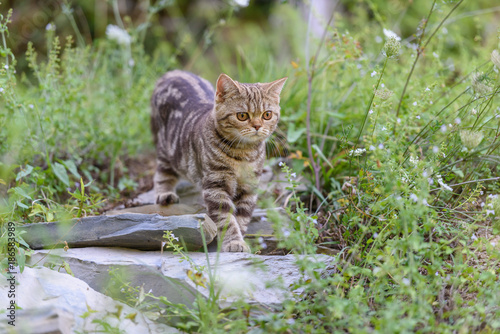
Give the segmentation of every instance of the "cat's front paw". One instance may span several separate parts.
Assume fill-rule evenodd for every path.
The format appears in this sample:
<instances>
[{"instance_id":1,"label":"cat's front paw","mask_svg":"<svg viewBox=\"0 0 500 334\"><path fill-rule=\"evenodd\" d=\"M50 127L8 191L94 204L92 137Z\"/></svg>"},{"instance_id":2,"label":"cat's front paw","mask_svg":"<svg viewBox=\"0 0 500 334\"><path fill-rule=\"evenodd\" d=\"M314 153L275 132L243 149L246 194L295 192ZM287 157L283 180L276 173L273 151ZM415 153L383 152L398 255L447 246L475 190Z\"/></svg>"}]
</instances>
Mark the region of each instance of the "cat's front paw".
<instances>
[{"instance_id":1,"label":"cat's front paw","mask_svg":"<svg viewBox=\"0 0 500 334\"><path fill-rule=\"evenodd\" d=\"M179 201L179 197L173 192L164 192L166 193L159 194L157 195L156 200L156 204L163 205L168 205L176 203L180 202Z\"/></svg>"},{"instance_id":2,"label":"cat's front paw","mask_svg":"<svg viewBox=\"0 0 500 334\"><path fill-rule=\"evenodd\" d=\"M234 241L227 242L223 242L222 248L222 252L250 252L250 249L246 243L242 240L232 240Z\"/></svg>"}]
</instances>

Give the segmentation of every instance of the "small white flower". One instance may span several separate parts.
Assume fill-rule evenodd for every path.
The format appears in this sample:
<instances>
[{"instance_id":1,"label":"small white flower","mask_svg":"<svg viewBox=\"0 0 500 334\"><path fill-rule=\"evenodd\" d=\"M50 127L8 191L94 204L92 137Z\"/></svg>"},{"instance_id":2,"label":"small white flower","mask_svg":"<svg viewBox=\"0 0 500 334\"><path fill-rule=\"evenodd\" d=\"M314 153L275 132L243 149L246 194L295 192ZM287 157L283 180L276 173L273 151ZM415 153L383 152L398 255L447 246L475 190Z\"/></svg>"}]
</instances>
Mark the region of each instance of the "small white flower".
<instances>
[{"instance_id":1,"label":"small white flower","mask_svg":"<svg viewBox=\"0 0 500 334\"><path fill-rule=\"evenodd\" d=\"M349 153L349 156L360 156L367 151L363 148L359 148L355 150L351 150Z\"/></svg>"},{"instance_id":2,"label":"small white flower","mask_svg":"<svg viewBox=\"0 0 500 334\"><path fill-rule=\"evenodd\" d=\"M426 92L431 90L430 89L428 86L425 90Z\"/></svg>"},{"instance_id":3,"label":"small white flower","mask_svg":"<svg viewBox=\"0 0 500 334\"><path fill-rule=\"evenodd\" d=\"M447 34L448 32L447 28L445 27L444 26L441 30L441 31L443 34Z\"/></svg>"},{"instance_id":4,"label":"small white flower","mask_svg":"<svg viewBox=\"0 0 500 334\"><path fill-rule=\"evenodd\" d=\"M498 114L494 117L496 118L500 118L500 114Z\"/></svg>"},{"instance_id":5,"label":"small white flower","mask_svg":"<svg viewBox=\"0 0 500 334\"><path fill-rule=\"evenodd\" d=\"M397 118L397 123L401 123L401 119L399 118Z\"/></svg>"},{"instance_id":6,"label":"small white flower","mask_svg":"<svg viewBox=\"0 0 500 334\"><path fill-rule=\"evenodd\" d=\"M34 109L34 105L33 104L29 104L28 106L30 109Z\"/></svg>"},{"instance_id":7,"label":"small white flower","mask_svg":"<svg viewBox=\"0 0 500 334\"><path fill-rule=\"evenodd\" d=\"M382 127L382 131L387 131L386 127L384 127L386 126Z\"/></svg>"},{"instance_id":8,"label":"small white flower","mask_svg":"<svg viewBox=\"0 0 500 334\"><path fill-rule=\"evenodd\" d=\"M148 293L152 293L153 291L151 288L148 292Z\"/></svg>"},{"instance_id":9,"label":"small white flower","mask_svg":"<svg viewBox=\"0 0 500 334\"><path fill-rule=\"evenodd\" d=\"M415 100L413 103L413 106L417 106L417 102Z\"/></svg>"},{"instance_id":10,"label":"small white flower","mask_svg":"<svg viewBox=\"0 0 500 334\"><path fill-rule=\"evenodd\" d=\"M490 194L489 193L488 198L493 198L493 199L498 197L498 195L497 194L493 195L494 194ZM483 194L482 190L481 192L481 196Z\"/></svg>"},{"instance_id":11,"label":"small white flower","mask_svg":"<svg viewBox=\"0 0 500 334\"><path fill-rule=\"evenodd\" d=\"M441 132L445 133L447 130L447 126L444 124L443 124L440 129L441 131Z\"/></svg>"},{"instance_id":12,"label":"small white flower","mask_svg":"<svg viewBox=\"0 0 500 334\"><path fill-rule=\"evenodd\" d=\"M288 237L290 235L290 231L286 229L283 229L282 232L284 237Z\"/></svg>"},{"instance_id":13,"label":"small white flower","mask_svg":"<svg viewBox=\"0 0 500 334\"><path fill-rule=\"evenodd\" d=\"M406 278L403 278L402 281L403 284L407 286L411 285L410 284L410 280Z\"/></svg>"},{"instance_id":14,"label":"small white flower","mask_svg":"<svg viewBox=\"0 0 500 334\"><path fill-rule=\"evenodd\" d=\"M433 52L433 55L435 58L439 58L439 55L435 52Z\"/></svg>"},{"instance_id":15,"label":"small white flower","mask_svg":"<svg viewBox=\"0 0 500 334\"><path fill-rule=\"evenodd\" d=\"M453 189L451 187L444 183L444 181L442 179L441 175L437 174L439 175L436 175L438 183L441 187L443 189L449 191L453 191Z\"/></svg>"},{"instance_id":16,"label":"small white flower","mask_svg":"<svg viewBox=\"0 0 500 334\"><path fill-rule=\"evenodd\" d=\"M432 105L433 103L433 101L428 102Z\"/></svg>"},{"instance_id":17,"label":"small white flower","mask_svg":"<svg viewBox=\"0 0 500 334\"><path fill-rule=\"evenodd\" d=\"M383 41L382 37L378 36L376 36L375 39L376 43L382 43Z\"/></svg>"},{"instance_id":18,"label":"small white flower","mask_svg":"<svg viewBox=\"0 0 500 334\"><path fill-rule=\"evenodd\" d=\"M371 150L369 151L374 151L376 148L372 145L370 145L369 149Z\"/></svg>"},{"instance_id":19,"label":"small white flower","mask_svg":"<svg viewBox=\"0 0 500 334\"><path fill-rule=\"evenodd\" d=\"M173 240L179 241L179 238L177 237L172 233L171 232L171 236Z\"/></svg>"},{"instance_id":20,"label":"small white flower","mask_svg":"<svg viewBox=\"0 0 500 334\"><path fill-rule=\"evenodd\" d=\"M383 84L382 82L381 87L384 88L385 86L384 82Z\"/></svg>"},{"instance_id":21,"label":"small white flower","mask_svg":"<svg viewBox=\"0 0 500 334\"><path fill-rule=\"evenodd\" d=\"M382 270L378 267L374 267L373 270L373 274L375 275Z\"/></svg>"},{"instance_id":22,"label":"small white flower","mask_svg":"<svg viewBox=\"0 0 500 334\"><path fill-rule=\"evenodd\" d=\"M493 215L495 215L495 210L486 210L486 216Z\"/></svg>"},{"instance_id":23,"label":"small white flower","mask_svg":"<svg viewBox=\"0 0 500 334\"><path fill-rule=\"evenodd\" d=\"M267 249L267 244L263 242L264 243L260 243L260 248L263 249Z\"/></svg>"},{"instance_id":24,"label":"small white flower","mask_svg":"<svg viewBox=\"0 0 500 334\"><path fill-rule=\"evenodd\" d=\"M1 94L4 90L4 88L0 87L0 92Z\"/></svg>"},{"instance_id":25,"label":"small white flower","mask_svg":"<svg viewBox=\"0 0 500 334\"><path fill-rule=\"evenodd\" d=\"M289 175L293 178L296 178L296 173L292 173Z\"/></svg>"},{"instance_id":26,"label":"small white flower","mask_svg":"<svg viewBox=\"0 0 500 334\"><path fill-rule=\"evenodd\" d=\"M130 59L128 63L128 64L130 67L134 67L135 63L136 62L132 59Z\"/></svg>"},{"instance_id":27,"label":"small white flower","mask_svg":"<svg viewBox=\"0 0 500 334\"><path fill-rule=\"evenodd\" d=\"M489 203L487 206L491 208L493 208L493 203Z\"/></svg>"},{"instance_id":28,"label":"small white flower","mask_svg":"<svg viewBox=\"0 0 500 334\"><path fill-rule=\"evenodd\" d=\"M496 242L492 241L490 242L491 246L495 247L496 246Z\"/></svg>"},{"instance_id":29,"label":"small white flower","mask_svg":"<svg viewBox=\"0 0 500 334\"><path fill-rule=\"evenodd\" d=\"M417 202L418 200L418 199L417 195L413 194L410 194L410 199L414 200L413 201L413 202Z\"/></svg>"},{"instance_id":30,"label":"small white flower","mask_svg":"<svg viewBox=\"0 0 500 334\"><path fill-rule=\"evenodd\" d=\"M417 115L416 118L419 119L420 119L420 115Z\"/></svg>"},{"instance_id":31,"label":"small white flower","mask_svg":"<svg viewBox=\"0 0 500 334\"><path fill-rule=\"evenodd\" d=\"M56 29L56 28L55 24L49 23L46 26L46 31L55 31Z\"/></svg>"},{"instance_id":32,"label":"small white flower","mask_svg":"<svg viewBox=\"0 0 500 334\"><path fill-rule=\"evenodd\" d=\"M455 121L456 124L460 124L461 123L461 119L460 118L456 118Z\"/></svg>"},{"instance_id":33,"label":"small white flower","mask_svg":"<svg viewBox=\"0 0 500 334\"><path fill-rule=\"evenodd\" d=\"M379 150L380 149L383 149L384 147L384 145L382 143L378 145Z\"/></svg>"},{"instance_id":34,"label":"small white flower","mask_svg":"<svg viewBox=\"0 0 500 334\"><path fill-rule=\"evenodd\" d=\"M433 146L433 153L437 154L439 152L439 148L437 146Z\"/></svg>"},{"instance_id":35,"label":"small white flower","mask_svg":"<svg viewBox=\"0 0 500 334\"><path fill-rule=\"evenodd\" d=\"M427 177L428 176L428 172L424 170L422 174L423 177Z\"/></svg>"},{"instance_id":36,"label":"small white flower","mask_svg":"<svg viewBox=\"0 0 500 334\"><path fill-rule=\"evenodd\" d=\"M258 240L259 243L263 243L264 241L263 237L259 237Z\"/></svg>"},{"instance_id":37,"label":"small white flower","mask_svg":"<svg viewBox=\"0 0 500 334\"><path fill-rule=\"evenodd\" d=\"M9 65L5 65L4 67L7 71L9 69Z\"/></svg>"},{"instance_id":38,"label":"small white flower","mask_svg":"<svg viewBox=\"0 0 500 334\"><path fill-rule=\"evenodd\" d=\"M428 181L429 185L432 185L434 182L433 178L428 178Z\"/></svg>"},{"instance_id":39,"label":"small white flower","mask_svg":"<svg viewBox=\"0 0 500 334\"><path fill-rule=\"evenodd\" d=\"M131 41L131 38L127 31L126 31L115 25L108 25L106 29L106 36L111 40L113 40L122 45L130 45Z\"/></svg>"},{"instance_id":40,"label":"small white flower","mask_svg":"<svg viewBox=\"0 0 500 334\"><path fill-rule=\"evenodd\" d=\"M281 167L285 165L284 164L281 160L278 165Z\"/></svg>"},{"instance_id":41,"label":"small white flower","mask_svg":"<svg viewBox=\"0 0 500 334\"><path fill-rule=\"evenodd\" d=\"M388 29L385 29L384 27L383 31L384 35L388 38L393 37L397 40L395 41L401 41L401 37L400 37L394 32Z\"/></svg>"},{"instance_id":42,"label":"small white flower","mask_svg":"<svg viewBox=\"0 0 500 334\"><path fill-rule=\"evenodd\" d=\"M474 116L475 115L477 114L477 110L474 108L472 108L471 112Z\"/></svg>"},{"instance_id":43,"label":"small white flower","mask_svg":"<svg viewBox=\"0 0 500 334\"><path fill-rule=\"evenodd\" d=\"M422 200L422 204L426 206L430 206L425 198Z\"/></svg>"},{"instance_id":44,"label":"small white flower","mask_svg":"<svg viewBox=\"0 0 500 334\"><path fill-rule=\"evenodd\" d=\"M373 110L369 110L369 114L373 114L375 112Z\"/></svg>"},{"instance_id":45,"label":"small white flower","mask_svg":"<svg viewBox=\"0 0 500 334\"><path fill-rule=\"evenodd\" d=\"M235 3L241 7L247 7L249 4L250 0L234 0Z\"/></svg>"},{"instance_id":46,"label":"small white flower","mask_svg":"<svg viewBox=\"0 0 500 334\"><path fill-rule=\"evenodd\" d=\"M378 233L376 231L373 235L373 238L377 238L378 237Z\"/></svg>"},{"instance_id":47,"label":"small white flower","mask_svg":"<svg viewBox=\"0 0 500 334\"><path fill-rule=\"evenodd\" d=\"M471 237L472 240L477 240L478 239L476 235L474 233Z\"/></svg>"},{"instance_id":48,"label":"small white flower","mask_svg":"<svg viewBox=\"0 0 500 334\"><path fill-rule=\"evenodd\" d=\"M480 206L483 207L485 206L485 203L483 202L481 202Z\"/></svg>"},{"instance_id":49,"label":"small white flower","mask_svg":"<svg viewBox=\"0 0 500 334\"><path fill-rule=\"evenodd\" d=\"M378 72L374 71L371 73L371 77L374 77L377 73Z\"/></svg>"},{"instance_id":50,"label":"small white flower","mask_svg":"<svg viewBox=\"0 0 500 334\"><path fill-rule=\"evenodd\" d=\"M318 221L315 219L313 219L312 223L313 221L313 224L317 225Z\"/></svg>"}]
</instances>

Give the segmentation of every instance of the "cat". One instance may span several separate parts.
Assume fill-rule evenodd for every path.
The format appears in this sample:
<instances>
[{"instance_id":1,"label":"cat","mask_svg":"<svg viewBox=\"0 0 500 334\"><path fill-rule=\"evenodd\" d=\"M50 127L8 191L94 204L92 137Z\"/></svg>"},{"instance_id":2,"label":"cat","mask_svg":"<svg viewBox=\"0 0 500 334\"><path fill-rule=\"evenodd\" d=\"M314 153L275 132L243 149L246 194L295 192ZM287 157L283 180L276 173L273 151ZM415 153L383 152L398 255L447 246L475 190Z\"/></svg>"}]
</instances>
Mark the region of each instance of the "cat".
<instances>
[{"instance_id":1,"label":"cat","mask_svg":"<svg viewBox=\"0 0 500 334\"><path fill-rule=\"evenodd\" d=\"M183 176L201 189L208 215L217 225L219 240L224 233L221 250L225 252L248 252L249 248L243 239L257 200L256 189L262 172L265 155L265 141L275 130L280 118L280 94L287 78L283 78L270 83L240 83L221 73L217 81L215 93L209 81L185 71L175 70L166 73L156 84L151 101L151 127L157 154L157 167L154 178L156 204L167 205L180 201L174 190L178 179Z\"/></svg>"}]
</instances>

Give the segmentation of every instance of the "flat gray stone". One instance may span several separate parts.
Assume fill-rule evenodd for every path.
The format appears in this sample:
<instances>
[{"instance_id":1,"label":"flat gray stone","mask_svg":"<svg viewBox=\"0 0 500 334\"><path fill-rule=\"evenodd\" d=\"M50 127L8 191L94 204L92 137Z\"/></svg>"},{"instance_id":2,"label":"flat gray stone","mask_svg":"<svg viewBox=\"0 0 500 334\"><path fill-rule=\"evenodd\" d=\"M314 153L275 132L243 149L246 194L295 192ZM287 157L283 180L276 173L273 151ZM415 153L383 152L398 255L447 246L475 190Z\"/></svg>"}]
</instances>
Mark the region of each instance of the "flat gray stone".
<instances>
[{"instance_id":1,"label":"flat gray stone","mask_svg":"<svg viewBox=\"0 0 500 334\"><path fill-rule=\"evenodd\" d=\"M43 267L32 268L26 267L23 273L15 275L18 283L16 287L16 304L23 309L16 310L15 327L8 325L3 315L0 321L0 333L24 333L37 334L58 333L67 334L79 332L92 333L100 332L103 328L98 324L92 321L97 320L102 320L124 333L179 333L177 329L161 324L155 323L146 317L140 312L126 305L96 291L83 281L64 273L60 273ZM1 305L7 305L7 292L9 288L4 278L0 287L0 297ZM95 311L88 314L88 317L81 317L90 310ZM136 315L132 320L126 317Z\"/></svg>"},{"instance_id":2,"label":"flat gray stone","mask_svg":"<svg viewBox=\"0 0 500 334\"><path fill-rule=\"evenodd\" d=\"M146 252L134 250L113 248L82 248L78 249L70 249L66 252L61 249L35 251L28 263L42 265L61 264L62 260L68 263L74 276L88 283L90 287L98 291L104 291L112 296L120 292L110 278L109 270L113 268L134 286L144 286L144 291L149 291L156 296L165 296L170 301L191 306L197 293L208 296L207 288L195 284L189 277L189 271L195 272L200 268L202 275L202 281L209 282L208 268L211 268L215 278L215 287L221 291L220 306L227 306L236 300L242 298L248 302L266 305L270 307L279 307L284 299L291 296L290 285L303 277L295 264L296 255L276 256L262 256L245 253L208 253L208 263L206 253L188 253L192 262L185 261L178 255L168 252ZM310 255L307 259L320 263L332 263L336 258L324 255Z\"/></svg>"},{"instance_id":3,"label":"flat gray stone","mask_svg":"<svg viewBox=\"0 0 500 334\"><path fill-rule=\"evenodd\" d=\"M118 215L86 217L79 219L73 219L66 222L38 223L25 225L19 229L26 231L23 237L33 250L51 247L64 247L64 240L71 247L90 247L94 246L107 247L124 247L143 250L161 250L164 231L172 231L174 235L184 242L188 250L197 250L203 246L202 232L208 244L216 237L216 227L212 220L205 214L186 215L165 217L157 214L136 214L126 213Z\"/></svg>"}]
</instances>

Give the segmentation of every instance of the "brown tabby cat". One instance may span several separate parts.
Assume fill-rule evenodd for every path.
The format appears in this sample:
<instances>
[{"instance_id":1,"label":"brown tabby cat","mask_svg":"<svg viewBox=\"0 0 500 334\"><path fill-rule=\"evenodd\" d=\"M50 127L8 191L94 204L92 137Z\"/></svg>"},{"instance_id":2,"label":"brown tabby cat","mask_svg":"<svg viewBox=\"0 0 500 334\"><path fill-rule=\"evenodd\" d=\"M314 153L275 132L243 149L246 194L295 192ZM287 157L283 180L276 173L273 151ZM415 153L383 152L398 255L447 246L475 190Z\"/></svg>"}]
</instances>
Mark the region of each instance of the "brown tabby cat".
<instances>
[{"instance_id":1,"label":"brown tabby cat","mask_svg":"<svg viewBox=\"0 0 500 334\"><path fill-rule=\"evenodd\" d=\"M201 187L204 201L211 219L217 224L219 237L226 230L222 244L222 251L241 252L250 250L243 239L245 233L257 200L255 189L262 171L265 155L265 141L276 129L280 116L280 93L287 78L268 83L259 83L251 84L239 83L222 73L217 80L215 95L211 85L208 81L188 72L176 70L166 73L157 83L152 98L151 126L157 151L157 168L154 178L154 184L157 204L166 205L177 202L179 198L175 193L175 187L179 177L184 177Z\"/></svg>"}]
</instances>

